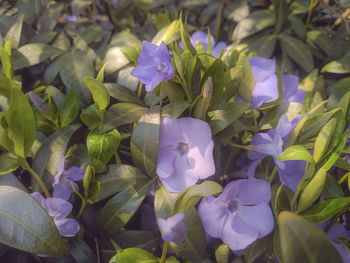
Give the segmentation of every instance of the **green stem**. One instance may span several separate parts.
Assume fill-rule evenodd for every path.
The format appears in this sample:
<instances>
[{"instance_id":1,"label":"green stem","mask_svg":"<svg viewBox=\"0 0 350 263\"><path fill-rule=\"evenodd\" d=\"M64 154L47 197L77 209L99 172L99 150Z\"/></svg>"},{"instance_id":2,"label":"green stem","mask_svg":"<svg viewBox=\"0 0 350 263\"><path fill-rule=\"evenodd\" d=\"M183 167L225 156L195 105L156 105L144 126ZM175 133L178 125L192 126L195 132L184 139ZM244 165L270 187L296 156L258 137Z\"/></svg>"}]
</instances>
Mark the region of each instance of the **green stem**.
<instances>
[{"instance_id":1,"label":"green stem","mask_svg":"<svg viewBox=\"0 0 350 263\"><path fill-rule=\"evenodd\" d=\"M87 202L86 203L85 199L82 199L82 204L78 214L76 218L77 222L79 220L86 206Z\"/></svg>"},{"instance_id":2,"label":"green stem","mask_svg":"<svg viewBox=\"0 0 350 263\"><path fill-rule=\"evenodd\" d=\"M165 242L163 248L161 257L160 262L160 263L164 263L166 258L167 250L168 250L169 242Z\"/></svg>"},{"instance_id":3,"label":"green stem","mask_svg":"<svg viewBox=\"0 0 350 263\"><path fill-rule=\"evenodd\" d=\"M26 160L22 165L23 169L27 170L34 178L36 180L43 191L46 197L50 197L51 196L45 184L37 174L29 165Z\"/></svg>"},{"instance_id":4,"label":"green stem","mask_svg":"<svg viewBox=\"0 0 350 263\"><path fill-rule=\"evenodd\" d=\"M144 85L140 82L138 87L137 94L138 97L141 97L142 93L142 85Z\"/></svg>"},{"instance_id":5,"label":"green stem","mask_svg":"<svg viewBox=\"0 0 350 263\"><path fill-rule=\"evenodd\" d=\"M268 182L271 184L272 183L277 172L277 168L275 166L269 178Z\"/></svg>"}]
</instances>

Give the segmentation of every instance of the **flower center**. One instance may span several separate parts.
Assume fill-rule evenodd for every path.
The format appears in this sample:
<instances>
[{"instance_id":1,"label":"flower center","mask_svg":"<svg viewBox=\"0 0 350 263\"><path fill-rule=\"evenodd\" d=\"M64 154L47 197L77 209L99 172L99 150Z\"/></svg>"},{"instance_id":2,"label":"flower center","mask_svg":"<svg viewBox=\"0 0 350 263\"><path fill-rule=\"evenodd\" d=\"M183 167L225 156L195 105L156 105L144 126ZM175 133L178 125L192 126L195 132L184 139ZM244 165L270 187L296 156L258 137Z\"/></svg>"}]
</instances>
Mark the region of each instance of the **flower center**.
<instances>
[{"instance_id":1,"label":"flower center","mask_svg":"<svg viewBox=\"0 0 350 263\"><path fill-rule=\"evenodd\" d=\"M179 142L177 145L176 149L182 154L184 154L188 152L189 148L188 144L183 142Z\"/></svg>"},{"instance_id":2,"label":"flower center","mask_svg":"<svg viewBox=\"0 0 350 263\"><path fill-rule=\"evenodd\" d=\"M239 204L240 203L236 200L231 200L227 203L227 207L230 212L234 212L238 210Z\"/></svg>"},{"instance_id":3,"label":"flower center","mask_svg":"<svg viewBox=\"0 0 350 263\"><path fill-rule=\"evenodd\" d=\"M169 68L167 64L163 62L160 62L157 68L157 71L160 72L166 72L168 69Z\"/></svg>"}]
</instances>

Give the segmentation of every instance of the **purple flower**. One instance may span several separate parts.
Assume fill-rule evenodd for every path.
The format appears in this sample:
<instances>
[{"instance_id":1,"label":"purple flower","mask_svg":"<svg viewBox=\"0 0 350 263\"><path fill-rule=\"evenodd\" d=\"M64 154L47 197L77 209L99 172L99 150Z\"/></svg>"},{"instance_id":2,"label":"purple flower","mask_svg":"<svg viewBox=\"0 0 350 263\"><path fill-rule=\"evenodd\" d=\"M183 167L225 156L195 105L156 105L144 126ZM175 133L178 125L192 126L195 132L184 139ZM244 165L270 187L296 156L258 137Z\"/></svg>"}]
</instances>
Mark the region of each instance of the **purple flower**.
<instances>
[{"instance_id":1,"label":"purple flower","mask_svg":"<svg viewBox=\"0 0 350 263\"><path fill-rule=\"evenodd\" d=\"M66 237L74 237L79 230L79 225L77 221L73 219L68 219L66 218L70 213L72 209L72 204L64 200L57 198L49 198L45 199L40 193L36 192L31 194L41 205L48 213L53 219L56 225L61 236Z\"/></svg>"},{"instance_id":2,"label":"purple flower","mask_svg":"<svg viewBox=\"0 0 350 263\"><path fill-rule=\"evenodd\" d=\"M288 74L282 76L283 90L283 103L297 102L298 103L303 104L304 99L306 94L306 91L302 89L298 89L299 80L298 76L292 75L288 75Z\"/></svg>"},{"instance_id":3,"label":"purple flower","mask_svg":"<svg viewBox=\"0 0 350 263\"><path fill-rule=\"evenodd\" d=\"M139 64L132 70L130 74L135 77L137 77L139 81L146 85L146 91L150 91L157 86L160 82L164 80L168 80L172 76L174 72L174 68L171 63L168 49L165 43L163 42L158 46L150 42L146 41L142 41L142 47L141 52L137 60Z\"/></svg>"},{"instance_id":4,"label":"purple flower","mask_svg":"<svg viewBox=\"0 0 350 263\"><path fill-rule=\"evenodd\" d=\"M226 185L222 193L216 198L209 196L207 200L203 198L198 209L198 212L203 224L204 229L209 236L215 238L221 238L222 241L228 244L231 250L236 251L242 250L258 239L264 237L272 231L274 226L274 217L268 204L271 197L271 186L265 181L253 178L243 179L233 181Z\"/></svg>"},{"instance_id":5,"label":"purple flower","mask_svg":"<svg viewBox=\"0 0 350 263\"><path fill-rule=\"evenodd\" d=\"M42 100L37 94L31 91L30 90L29 95L31 100L34 105L41 113L46 114L50 114L50 110L49 105Z\"/></svg>"},{"instance_id":6,"label":"purple flower","mask_svg":"<svg viewBox=\"0 0 350 263\"><path fill-rule=\"evenodd\" d=\"M252 95L251 100L252 107L255 109L259 107L263 104L277 100L279 96L278 85L278 81L277 77L275 73L276 67L276 63L273 59L268 59L256 56L248 59L254 77L255 85Z\"/></svg>"},{"instance_id":7,"label":"purple flower","mask_svg":"<svg viewBox=\"0 0 350 263\"><path fill-rule=\"evenodd\" d=\"M158 156L158 160L156 172L166 189L170 192L179 192L184 189L195 184L200 179L207 178L215 173L215 166L213 156L213 151L214 143L213 143L211 130L208 124L201 120L189 117L176 119L169 117L162 117L160 128L160 140Z\"/></svg>"},{"instance_id":8,"label":"purple flower","mask_svg":"<svg viewBox=\"0 0 350 263\"><path fill-rule=\"evenodd\" d=\"M208 34L201 31L197 31L193 33L190 39L191 43L195 48L196 46L196 42L199 41L204 47L207 51L208 52L209 51ZM215 45L215 40L213 36L211 34L210 40L211 38L212 54L213 56L217 58L219 58L222 50L225 50L227 46L226 43L222 42L220 42ZM184 44L180 43L180 47L182 45Z\"/></svg>"},{"instance_id":9,"label":"purple flower","mask_svg":"<svg viewBox=\"0 0 350 263\"><path fill-rule=\"evenodd\" d=\"M179 243L184 239L187 232L187 228L183 221L184 217L184 213L179 213L172 216L165 220L166 219L158 218L157 221L159 227L160 227L163 240L169 242Z\"/></svg>"},{"instance_id":10,"label":"purple flower","mask_svg":"<svg viewBox=\"0 0 350 263\"><path fill-rule=\"evenodd\" d=\"M289 187L291 190L296 191L297 186L302 177L303 177L306 163L305 161L294 160L288 161L277 161L276 159L283 151L283 145L288 135L293 128L296 123L299 119L299 116L290 122L285 114L281 116L281 117L276 128L271 130L266 133L258 133L253 136L251 144L252 144L254 151L248 153L248 158L253 161L248 171L248 177L253 177L257 166L260 161L265 157L269 155L273 157L276 166L279 173L281 182Z\"/></svg>"},{"instance_id":11,"label":"purple flower","mask_svg":"<svg viewBox=\"0 0 350 263\"><path fill-rule=\"evenodd\" d=\"M60 159L60 160L57 173L54 179L53 187L54 191L53 190L53 195L55 198L59 198L64 200L68 200L70 197L72 192L73 192L71 184L72 182L76 189L79 189L78 185L73 181L78 181L83 179L84 175L84 171L82 171L79 167L75 166L70 167L67 171L64 170L65 158L63 155Z\"/></svg>"}]
</instances>

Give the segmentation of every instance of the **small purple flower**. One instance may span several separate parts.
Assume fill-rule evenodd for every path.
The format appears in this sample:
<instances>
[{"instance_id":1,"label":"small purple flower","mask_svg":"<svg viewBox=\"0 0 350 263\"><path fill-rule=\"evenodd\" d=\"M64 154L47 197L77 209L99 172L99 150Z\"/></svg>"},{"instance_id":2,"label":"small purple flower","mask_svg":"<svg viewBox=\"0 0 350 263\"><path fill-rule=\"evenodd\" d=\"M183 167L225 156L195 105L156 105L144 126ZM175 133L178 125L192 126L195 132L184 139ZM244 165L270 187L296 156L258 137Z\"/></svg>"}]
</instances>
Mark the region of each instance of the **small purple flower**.
<instances>
[{"instance_id":1,"label":"small purple flower","mask_svg":"<svg viewBox=\"0 0 350 263\"><path fill-rule=\"evenodd\" d=\"M195 48L196 46L196 42L199 41L204 47L207 51L208 52L209 51L208 34L201 31L197 31L193 33L190 39L191 43ZM213 36L211 34L211 37L212 55L217 58L219 58L222 50L225 50L227 46L225 42L220 42L215 45L215 40ZM183 45L181 42L180 46Z\"/></svg>"},{"instance_id":2,"label":"small purple flower","mask_svg":"<svg viewBox=\"0 0 350 263\"><path fill-rule=\"evenodd\" d=\"M31 91L30 90L29 95L31 100L34 105L41 113L46 114L50 114L50 110L49 105L42 100L37 94Z\"/></svg>"},{"instance_id":3,"label":"small purple flower","mask_svg":"<svg viewBox=\"0 0 350 263\"><path fill-rule=\"evenodd\" d=\"M57 198L49 198L45 199L40 193L36 192L31 194L41 205L48 213L53 219L56 225L61 236L66 237L74 237L79 230L79 224L75 219L66 218L70 213L72 209L72 204L64 200Z\"/></svg>"},{"instance_id":4,"label":"small purple flower","mask_svg":"<svg viewBox=\"0 0 350 263\"><path fill-rule=\"evenodd\" d=\"M233 181L226 185L222 193L216 198L209 196L207 200L203 198L198 209L198 213L202 221L204 229L209 236L215 238L220 238L223 242L227 243L232 251L238 251L243 250L253 242L269 234L273 230L274 224L274 218L271 210L268 204L271 197L271 188L270 184L263 180L252 178L247 179L242 179Z\"/></svg>"},{"instance_id":5,"label":"small purple flower","mask_svg":"<svg viewBox=\"0 0 350 263\"><path fill-rule=\"evenodd\" d=\"M268 59L256 56L248 59L254 77L255 85L252 95L251 100L252 107L255 109L260 107L262 104L270 102L277 100L279 96L278 85L278 81L277 77L275 73L276 67L276 63L273 59Z\"/></svg>"},{"instance_id":6,"label":"small purple flower","mask_svg":"<svg viewBox=\"0 0 350 263\"><path fill-rule=\"evenodd\" d=\"M78 181L83 179L84 175L84 171L79 168L80 167L74 166L70 167L67 171L64 170L65 158L63 155L60 159L60 160L56 176L55 175L53 186L54 192L53 190L53 195L55 198L59 198L64 200L68 200L70 197L72 192L73 192L71 184L72 182L76 189L79 189L78 185L73 181Z\"/></svg>"},{"instance_id":7,"label":"small purple flower","mask_svg":"<svg viewBox=\"0 0 350 263\"><path fill-rule=\"evenodd\" d=\"M183 221L184 217L184 213L179 213L172 216L165 220L166 219L158 218L157 221L159 227L160 227L163 240L169 242L179 243L184 239L187 232L187 228Z\"/></svg>"},{"instance_id":8,"label":"small purple flower","mask_svg":"<svg viewBox=\"0 0 350 263\"><path fill-rule=\"evenodd\" d=\"M281 117L276 128L271 130L266 133L258 133L253 136L251 144L253 145L254 151L248 153L248 158L253 161L248 171L248 177L253 177L256 168L258 164L262 159L268 155L272 156L274 160L276 166L279 173L281 182L289 187L291 190L296 191L297 186L302 177L303 177L306 163L303 161L296 160L286 161L277 161L276 159L283 151L283 146L284 142L296 123L299 119L299 116L290 122L285 114L281 116Z\"/></svg>"},{"instance_id":9,"label":"small purple flower","mask_svg":"<svg viewBox=\"0 0 350 263\"><path fill-rule=\"evenodd\" d=\"M283 103L297 102L298 103L303 104L304 99L306 94L306 91L302 89L298 89L299 80L298 76L292 75L288 75L288 74L282 76L283 90Z\"/></svg>"},{"instance_id":10,"label":"small purple flower","mask_svg":"<svg viewBox=\"0 0 350 263\"><path fill-rule=\"evenodd\" d=\"M139 64L132 70L130 74L135 77L137 77L139 81L146 85L145 87L148 92L155 88L156 86L164 80L171 78L174 72L174 68L171 63L168 49L165 43L163 42L158 46L150 42L146 41L142 41L142 47L141 52L137 60Z\"/></svg>"},{"instance_id":11,"label":"small purple flower","mask_svg":"<svg viewBox=\"0 0 350 263\"><path fill-rule=\"evenodd\" d=\"M67 15L65 19L66 22L74 22L78 20L79 19L81 18L79 16L71 15Z\"/></svg>"},{"instance_id":12,"label":"small purple flower","mask_svg":"<svg viewBox=\"0 0 350 263\"><path fill-rule=\"evenodd\" d=\"M210 127L207 123L201 120L189 117L176 119L169 117L162 117L160 128L160 142L159 147L157 168L156 172L166 189L170 192L179 192L184 189L195 184L198 180L207 178L215 173L215 165L213 157L213 150L214 144Z\"/></svg>"}]
</instances>

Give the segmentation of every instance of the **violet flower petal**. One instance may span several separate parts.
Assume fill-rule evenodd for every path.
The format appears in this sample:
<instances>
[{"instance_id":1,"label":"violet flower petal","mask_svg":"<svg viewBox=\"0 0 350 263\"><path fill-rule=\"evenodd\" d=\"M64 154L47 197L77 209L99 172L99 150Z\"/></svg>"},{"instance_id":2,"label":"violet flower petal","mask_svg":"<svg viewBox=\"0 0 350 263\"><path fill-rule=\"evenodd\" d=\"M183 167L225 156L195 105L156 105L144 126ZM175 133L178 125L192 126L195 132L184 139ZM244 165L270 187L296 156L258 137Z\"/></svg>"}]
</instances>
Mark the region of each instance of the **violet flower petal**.
<instances>
[{"instance_id":1,"label":"violet flower petal","mask_svg":"<svg viewBox=\"0 0 350 263\"><path fill-rule=\"evenodd\" d=\"M46 200L47 210L50 216L55 220L59 220L63 219L69 215L69 214L72 210L72 204L62 199L56 198L47 198Z\"/></svg>"},{"instance_id":2,"label":"violet flower petal","mask_svg":"<svg viewBox=\"0 0 350 263\"><path fill-rule=\"evenodd\" d=\"M47 209L47 204L46 206L45 198L38 192L35 192L31 193L31 196L35 198L46 211Z\"/></svg>"},{"instance_id":3,"label":"violet flower petal","mask_svg":"<svg viewBox=\"0 0 350 263\"><path fill-rule=\"evenodd\" d=\"M280 169L278 165L277 168L282 185L283 184L287 186L294 192L296 192L298 184L303 177L305 172L306 162L307 161L297 160L288 160L290 161L285 161L283 162L285 166L284 169Z\"/></svg>"},{"instance_id":4,"label":"violet flower petal","mask_svg":"<svg viewBox=\"0 0 350 263\"><path fill-rule=\"evenodd\" d=\"M167 146L160 149L159 148L157 166L156 171L157 175L161 178L167 178L171 176L174 172L173 162L176 155L176 151L174 151L173 146Z\"/></svg>"},{"instance_id":5,"label":"violet flower petal","mask_svg":"<svg viewBox=\"0 0 350 263\"><path fill-rule=\"evenodd\" d=\"M57 174L60 174L64 172L65 164L65 157L63 154L60 158L58 167L57 172Z\"/></svg>"},{"instance_id":6,"label":"violet flower petal","mask_svg":"<svg viewBox=\"0 0 350 263\"><path fill-rule=\"evenodd\" d=\"M249 58L248 61L252 70L254 76L254 80L256 83L265 81L270 76L275 73L276 67L276 63L273 59L268 59L256 56L256 57Z\"/></svg>"},{"instance_id":7,"label":"violet flower petal","mask_svg":"<svg viewBox=\"0 0 350 263\"><path fill-rule=\"evenodd\" d=\"M72 166L66 171L64 173L66 177L72 179L74 181L78 181L83 180L85 172L83 170L76 166Z\"/></svg>"},{"instance_id":8,"label":"violet flower petal","mask_svg":"<svg viewBox=\"0 0 350 263\"><path fill-rule=\"evenodd\" d=\"M212 49L212 53L214 57L219 58L221 54L222 50L225 50L227 46L228 45L224 42L220 42L218 43L217 43L215 47Z\"/></svg>"},{"instance_id":9,"label":"violet flower petal","mask_svg":"<svg viewBox=\"0 0 350 263\"><path fill-rule=\"evenodd\" d=\"M183 138L182 133L179 126L178 119L177 119L170 117L163 117L161 118L160 129L160 141L159 148L170 145L174 145L180 141L185 141L185 138Z\"/></svg>"},{"instance_id":10,"label":"violet flower petal","mask_svg":"<svg viewBox=\"0 0 350 263\"><path fill-rule=\"evenodd\" d=\"M59 198L64 200L68 200L70 197L72 192L71 185L66 183L64 184L59 184L61 183L55 184L54 182L53 187L53 197L55 198ZM71 182L71 180L68 181Z\"/></svg>"},{"instance_id":11,"label":"violet flower petal","mask_svg":"<svg viewBox=\"0 0 350 263\"><path fill-rule=\"evenodd\" d=\"M61 236L66 237L73 237L78 233L80 228L79 224L76 220L72 219L68 218L70 219L63 219L55 221L55 223Z\"/></svg>"},{"instance_id":12,"label":"violet flower petal","mask_svg":"<svg viewBox=\"0 0 350 263\"><path fill-rule=\"evenodd\" d=\"M296 102L302 104L303 104L304 99L306 94L306 91L302 89L298 89L299 79L299 77L294 75L282 75L283 91L283 102L285 103Z\"/></svg>"},{"instance_id":13,"label":"violet flower petal","mask_svg":"<svg viewBox=\"0 0 350 263\"><path fill-rule=\"evenodd\" d=\"M194 147L208 140L211 140L212 136L211 130L209 125L207 122L197 119L189 117L187 117L183 118L177 119L179 127L181 131L182 135L187 143L189 143L189 148Z\"/></svg>"},{"instance_id":14,"label":"violet flower petal","mask_svg":"<svg viewBox=\"0 0 350 263\"><path fill-rule=\"evenodd\" d=\"M184 217L184 213L179 213L172 216L167 219L158 218L157 221L162 233L162 239L165 241L179 243L184 239L187 232L187 228L183 221Z\"/></svg>"},{"instance_id":15,"label":"violet flower petal","mask_svg":"<svg viewBox=\"0 0 350 263\"><path fill-rule=\"evenodd\" d=\"M262 82L256 82L252 95L251 102L253 108L255 109L261 106L262 104L274 101L278 99L279 95L278 86L278 82L276 74L273 74L268 77Z\"/></svg>"},{"instance_id":16,"label":"violet flower petal","mask_svg":"<svg viewBox=\"0 0 350 263\"><path fill-rule=\"evenodd\" d=\"M239 192L239 199L242 205L250 205L254 204L267 203L270 201L271 197L271 187L269 183L263 180L252 178L248 178L250 179L244 179L244 184L239 188L243 190Z\"/></svg>"}]
</instances>

